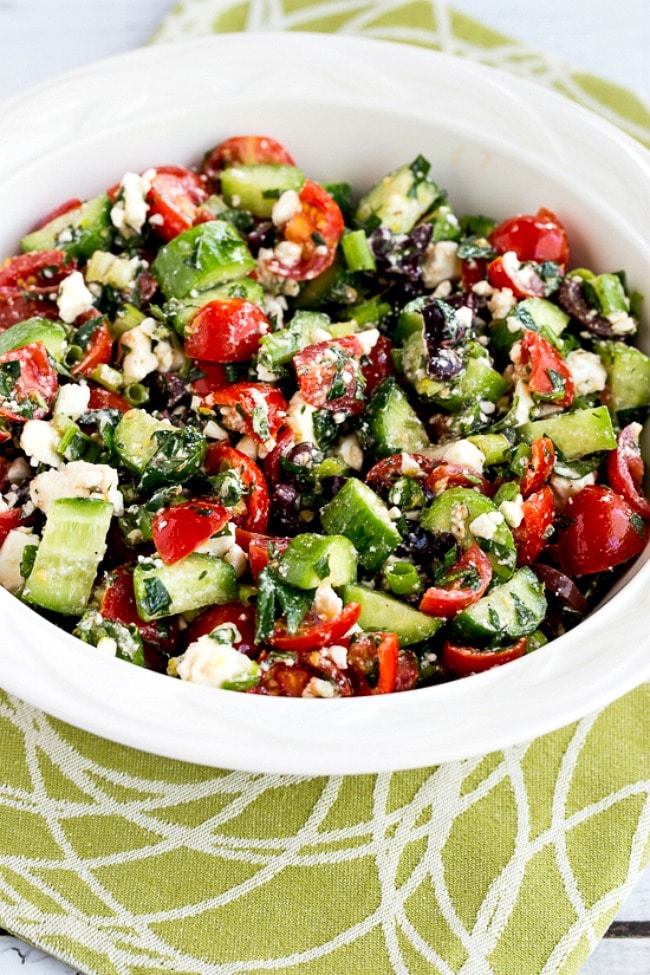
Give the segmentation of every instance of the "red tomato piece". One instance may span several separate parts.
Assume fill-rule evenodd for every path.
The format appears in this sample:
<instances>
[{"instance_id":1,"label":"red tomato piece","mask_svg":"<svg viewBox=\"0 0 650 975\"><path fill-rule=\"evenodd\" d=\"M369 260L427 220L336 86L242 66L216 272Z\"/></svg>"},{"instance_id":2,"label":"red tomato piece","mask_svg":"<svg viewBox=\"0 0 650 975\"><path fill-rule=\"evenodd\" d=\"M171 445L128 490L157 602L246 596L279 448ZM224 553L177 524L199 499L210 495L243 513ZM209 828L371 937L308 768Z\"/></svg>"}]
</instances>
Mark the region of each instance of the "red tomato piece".
<instances>
[{"instance_id":1,"label":"red tomato piece","mask_svg":"<svg viewBox=\"0 0 650 975\"><path fill-rule=\"evenodd\" d=\"M295 435L293 431L290 427L285 427L278 432L275 446L262 461L263 470L268 482L273 486L283 480L281 462L282 458L295 444Z\"/></svg>"},{"instance_id":2,"label":"red tomato piece","mask_svg":"<svg viewBox=\"0 0 650 975\"><path fill-rule=\"evenodd\" d=\"M360 361L364 351L356 336L348 336L317 343L309 346L295 354L293 361L301 393L306 401L312 406L349 414L355 414L361 411L364 405L364 379Z\"/></svg>"},{"instance_id":3,"label":"red tomato piece","mask_svg":"<svg viewBox=\"0 0 650 975\"><path fill-rule=\"evenodd\" d=\"M541 208L536 215L518 215L505 220L496 227L489 236L490 241L497 253L502 254L508 251L513 251L520 261L552 261L564 266L569 261L569 244L567 234L560 220L549 209Z\"/></svg>"},{"instance_id":4,"label":"red tomato piece","mask_svg":"<svg viewBox=\"0 0 650 975\"><path fill-rule=\"evenodd\" d=\"M614 491L621 495L634 510L644 519L650 519L650 503L643 492L644 464L639 445L639 437L642 428L640 423L632 423L623 428L618 435L617 448L609 454L607 467L609 482Z\"/></svg>"},{"instance_id":5,"label":"red tomato piece","mask_svg":"<svg viewBox=\"0 0 650 975\"><path fill-rule=\"evenodd\" d=\"M151 182L151 187L147 194L147 201L149 205L148 220L156 235L165 241L169 241L194 225L197 220L200 205L208 198L208 193L205 177L179 166L162 166L157 168Z\"/></svg>"},{"instance_id":6,"label":"red tomato piece","mask_svg":"<svg viewBox=\"0 0 650 975\"><path fill-rule=\"evenodd\" d=\"M76 261L65 252L60 250L46 250L44 251L34 251L9 258L0 268L0 288L13 287L26 291L37 293L43 289L48 292L56 291L60 282L76 269Z\"/></svg>"},{"instance_id":7,"label":"red tomato piece","mask_svg":"<svg viewBox=\"0 0 650 975\"><path fill-rule=\"evenodd\" d=\"M113 391L94 384L89 384L90 394L88 410L107 410L112 409L124 413L132 409L131 404L119 394Z\"/></svg>"},{"instance_id":8,"label":"red tomato piece","mask_svg":"<svg viewBox=\"0 0 650 975\"><path fill-rule=\"evenodd\" d=\"M59 315L57 305L53 299L43 295L30 297L28 292L24 292L17 288L11 287L7 288L0 288L0 332L17 323L32 317L39 317L54 320L58 319Z\"/></svg>"},{"instance_id":9,"label":"red tomato piece","mask_svg":"<svg viewBox=\"0 0 650 975\"><path fill-rule=\"evenodd\" d=\"M172 564L186 557L208 541L210 537L221 530L230 518L230 511L221 505L206 501L188 501L157 511L152 521L152 538L157 551L165 563Z\"/></svg>"},{"instance_id":10,"label":"red tomato piece","mask_svg":"<svg viewBox=\"0 0 650 975\"><path fill-rule=\"evenodd\" d=\"M275 255L269 258L265 263L266 268L274 275L299 281L312 279L319 275L333 263L338 243L343 233L344 223L339 206L326 190L311 180L306 180L298 195L301 206L299 211L291 217L281 229L283 239L295 245L299 249L296 259L291 261Z\"/></svg>"},{"instance_id":11,"label":"red tomato piece","mask_svg":"<svg viewBox=\"0 0 650 975\"><path fill-rule=\"evenodd\" d=\"M369 398L384 379L396 374L392 353L392 344L386 336L380 335L377 341L368 354L363 356L361 363L361 368L365 381L365 395Z\"/></svg>"},{"instance_id":12,"label":"red tomato piece","mask_svg":"<svg viewBox=\"0 0 650 975\"><path fill-rule=\"evenodd\" d=\"M645 542L645 534L639 516L624 498L604 485L587 485L567 502L565 514L570 523L560 532L559 541L560 568L569 576L587 575L607 570L632 559L643 550Z\"/></svg>"},{"instance_id":13,"label":"red tomato piece","mask_svg":"<svg viewBox=\"0 0 650 975\"><path fill-rule=\"evenodd\" d=\"M176 619L168 618L163 621L143 621L138 614L133 585L132 569L128 566L121 566L112 574L110 584L104 592L99 611L104 618L120 622L127 625L134 624L138 629L144 642L159 648L164 652L171 653L176 649L178 630Z\"/></svg>"},{"instance_id":14,"label":"red tomato piece","mask_svg":"<svg viewBox=\"0 0 650 975\"><path fill-rule=\"evenodd\" d=\"M471 467L467 467L442 461L435 463L426 481L426 485L436 496L442 493L450 487L462 487L475 488L478 492L489 496L492 492L492 486L488 480Z\"/></svg>"},{"instance_id":15,"label":"red tomato piece","mask_svg":"<svg viewBox=\"0 0 650 975\"><path fill-rule=\"evenodd\" d=\"M531 456L520 482L521 493L524 498L540 490L550 477L552 473L555 459L555 451L553 443L550 438L543 436L533 441L531 445Z\"/></svg>"},{"instance_id":16,"label":"red tomato piece","mask_svg":"<svg viewBox=\"0 0 650 975\"><path fill-rule=\"evenodd\" d=\"M529 495L523 503L522 507L523 519L519 526L511 528L517 549L517 566L531 565L545 547L552 527L555 515L555 504L552 488L546 484L542 489Z\"/></svg>"},{"instance_id":17,"label":"red tomato piece","mask_svg":"<svg viewBox=\"0 0 650 975\"><path fill-rule=\"evenodd\" d=\"M245 454L223 441L211 444L208 448L204 464L207 475L215 475L227 469L234 469L241 478L247 493L239 508L235 509L232 519L238 526L252 532L264 533L268 523L270 504L269 493L265 478L258 466Z\"/></svg>"},{"instance_id":18,"label":"red tomato piece","mask_svg":"<svg viewBox=\"0 0 650 975\"><path fill-rule=\"evenodd\" d=\"M404 662L408 666L403 666L402 662L404 655L400 653L399 640L395 633L388 631L375 631L356 634L351 641L348 652L348 665L352 673L357 695L364 695L389 693L412 686L419 674L410 673L411 658L404 658ZM376 683L373 688L367 679L376 673Z\"/></svg>"},{"instance_id":19,"label":"red tomato piece","mask_svg":"<svg viewBox=\"0 0 650 975\"><path fill-rule=\"evenodd\" d=\"M238 417L244 425L245 433L249 435L258 443L263 444L275 440L275 436L283 425L286 418L288 405L281 391L270 384L243 381L211 392L204 400L204 405L211 407L225 407L237 411Z\"/></svg>"},{"instance_id":20,"label":"red tomato piece","mask_svg":"<svg viewBox=\"0 0 650 975\"><path fill-rule=\"evenodd\" d=\"M70 370L73 376L90 376L99 365L111 363L113 341L107 322L96 312L94 317L98 317L99 322L86 347L82 359L75 363Z\"/></svg>"},{"instance_id":21,"label":"red tomato piece","mask_svg":"<svg viewBox=\"0 0 650 975\"><path fill-rule=\"evenodd\" d=\"M204 635L211 633L216 627L230 622L236 627L241 639L235 641L234 645L243 652L247 652L255 646L255 608L236 602L211 607L203 612L193 621L188 630L186 641L187 645L191 644Z\"/></svg>"},{"instance_id":22,"label":"red tomato piece","mask_svg":"<svg viewBox=\"0 0 650 975\"><path fill-rule=\"evenodd\" d=\"M377 647L377 654L379 674L377 683L373 692L378 695L395 692L398 670L398 665L400 649L399 640L396 634L387 632Z\"/></svg>"},{"instance_id":23,"label":"red tomato piece","mask_svg":"<svg viewBox=\"0 0 650 975\"><path fill-rule=\"evenodd\" d=\"M15 508L0 512L0 547L2 545L9 532L17 527L21 521L21 508Z\"/></svg>"},{"instance_id":24,"label":"red tomato piece","mask_svg":"<svg viewBox=\"0 0 650 975\"><path fill-rule=\"evenodd\" d=\"M521 341L521 362L529 368L528 382L533 398L567 408L572 404L575 393L575 386L571 371L554 347L539 333L528 330L523 333Z\"/></svg>"},{"instance_id":25,"label":"red tomato piece","mask_svg":"<svg viewBox=\"0 0 650 975\"><path fill-rule=\"evenodd\" d=\"M50 364L45 346L40 342L35 342L0 355L0 368L5 367L2 371L7 373L15 368L17 375L13 378L8 396L4 397L0 396L0 416L24 423L29 418L41 419L49 413L58 390L58 375ZM17 367L10 367L10 363L17 363Z\"/></svg>"},{"instance_id":26,"label":"red tomato piece","mask_svg":"<svg viewBox=\"0 0 650 975\"><path fill-rule=\"evenodd\" d=\"M249 567L254 580L257 581L262 570L268 565L271 560L280 556L286 549L291 541L290 537L276 537L254 534L249 537L247 549L249 561ZM241 544L238 536L238 544Z\"/></svg>"},{"instance_id":27,"label":"red tomato piece","mask_svg":"<svg viewBox=\"0 0 650 975\"><path fill-rule=\"evenodd\" d=\"M406 476L419 480L424 479L431 473L436 463L433 459L421 454L413 453L398 453L385 458L377 462L368 472L366 476L366 483L376 491L388 491L399 478Z\"/></svg>"},{"instance_id":28,"label":"red tomato piece","mask_svg":"<svg viewBox=\"0 0 650 975\"><path fill-rule=\"evenodd\" d=\"M458 560L449 570L442 585L428 588L423 595L419 608L423 612L436 617L449 618L472 605L480 599L488 588L492 578L492 568L488 557L476 543L464 551Z\"/></svg>"},{"instance_id":29,"label":"red tomato piece","mask_svg":"<svg viewBox=\"0 0 650 975\"><path fill-rule=\"evenodd\" d=\"M204 375L192 380L190 385L193 394L203 398L207 396L212 392L219 389L228 384L227 374L224 366L219 363L196 360L194 364L196 368L201 371Z\"/></svg>"},{"instance_id":30,"label":"red tomato piece","mask_svg":"<svg viewBox=\"0 0 650 975\"><path fill-rule=\"evenodd\" d=\"M451 671L461 678L502 665L523 656L526 651L528 642L526 637L522 637L511 646L494 650L487 649L483 650L464 646L449 641L445 641L442 652L443 664Z\"/></svg>"},{"instance_id":31,"label":"red tomato piece","mask_svg":"<svg viewBox=\"0 0 650 975\"><path fill-rule=\"evenodd\" d=\"M220 172L229 166L236 165L276 164L294 166L294 160L285 148L278 142L268 137L251 135L231 137L218 145L206 155L201 170L212 180L218 179Z\"/></svg>"},{"instance_id":32,"label":"red tomato piece","mask_svg":"<svg viewBox=\"0 0 650 975\"><path fill-rule=\"evenodd\" d=\"M510 289L517 298L542 297L547 293L545 283L535 268L531 264L520 263L513 251L497 257L488 264L487 273L490 284L496 289Z\"/></svg>"},{"instance_id":33,"label":"red tomato piece","mask_svg":"<svg viewBox=\"0 0 650 975\"><path fill-rule=\"evenodd\" d=\"M472 287L479 282L484 280L486 276L488 263L486 259L481 258L477 259L467 259L461 261L461 286L464 291L471 291Z\"/></svg>"},{"instance_id":34,"label":"red tomato piece","mask_svg":"<svg viewBox=\"0 0 650 975\"><path fill-rule=\"evenodd\" d=\"M302 653L333 645L343 638L358 620L361 612L361 606L357 603L348 603L339 614L331 618L320 617L315 613L308 613L296 633L288 634L282 621L277 622L273 633L268 642L277 649L290 652Z\"/></svg>"},{"instance_id":35,"label":"red tomato piece","mask_svg":"<svg viewBox=\"0 0 650 975\"><path fill-rule=\"evenodd\" d=\"M192 319L185 332L185 353L195 358L219 363L242 362L248 361L257 353L261 337L271 329L268 320L262 309L252 302L239 298L212 301L201 307Z\"/></svg>"}]
</instances>

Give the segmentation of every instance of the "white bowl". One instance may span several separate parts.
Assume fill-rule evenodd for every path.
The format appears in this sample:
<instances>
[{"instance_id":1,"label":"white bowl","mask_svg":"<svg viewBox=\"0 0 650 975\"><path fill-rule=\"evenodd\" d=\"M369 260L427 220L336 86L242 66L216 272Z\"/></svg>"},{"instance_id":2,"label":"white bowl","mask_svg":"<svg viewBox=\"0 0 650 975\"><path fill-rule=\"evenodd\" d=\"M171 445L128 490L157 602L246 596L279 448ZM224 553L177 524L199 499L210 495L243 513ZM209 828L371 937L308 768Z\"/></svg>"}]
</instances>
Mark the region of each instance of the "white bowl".
<instances>
[{"instance_id":1,"label":"white bowl","mask_svg":"<svg viewBox=\"0 0 650 975\"><path fill-rule=\"evenodd\" d=\"M572 240L574 261L602 270L627 269L632 288L646 288L650 266L650 154L620 131L558 95L492 69L422 49L350 37L301 34L241 34L145 49L65 75L0 105L3 151L0 163L0 251L14 254L19 237L37 218L68 197L94 195L130 171L163 164L197 162L205 150L231 134L262 133L283 141L309 175L325 181L349 180L361 190L390 169L423 153L456 209L502 217L546 206L560 214ZM157 754L217 767L303 774L358 773L419 767L488 752L547 732L602 707L650 676L650 634L646 614L650 575L646 552L626 576L626 585L576 629L529 656L491 671L444 685L383 697L324 701L256 697L194 686L96 654L0 589L0 686L48 713L95 734ZM640 341L650 351L649 322Z\"/></svg>"}]
</instances>

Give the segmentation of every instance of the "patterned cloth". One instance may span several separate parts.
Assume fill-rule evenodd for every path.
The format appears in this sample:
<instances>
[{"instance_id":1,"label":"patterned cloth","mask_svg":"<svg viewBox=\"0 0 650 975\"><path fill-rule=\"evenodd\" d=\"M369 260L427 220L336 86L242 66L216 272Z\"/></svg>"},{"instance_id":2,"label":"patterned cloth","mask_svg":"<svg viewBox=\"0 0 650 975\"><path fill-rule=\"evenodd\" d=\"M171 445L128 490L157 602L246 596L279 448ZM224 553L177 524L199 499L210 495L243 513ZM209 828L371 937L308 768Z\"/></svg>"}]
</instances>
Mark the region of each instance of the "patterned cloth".
<instances>
[{"instance_id":1,"label":"patterned cloth","mask_svg":"<svg viewBox=\"0 0 650 975\"><path fill-rule=\"evenodd\" d=\"M0 925L91 975L400 975L576 975L650 857L650 686L646 684L604 710L565 729L491 755L422 770L376 775L319 778L216 771L143 754L80 732L0 692ZM560 89L650 143L650 115L633 95L521 47L440 4L424 2L280 1L187 0L163 22L155 41L214 31L287 29L355 32L434 47L512 70Z\"/></svg>"}]
</instances>

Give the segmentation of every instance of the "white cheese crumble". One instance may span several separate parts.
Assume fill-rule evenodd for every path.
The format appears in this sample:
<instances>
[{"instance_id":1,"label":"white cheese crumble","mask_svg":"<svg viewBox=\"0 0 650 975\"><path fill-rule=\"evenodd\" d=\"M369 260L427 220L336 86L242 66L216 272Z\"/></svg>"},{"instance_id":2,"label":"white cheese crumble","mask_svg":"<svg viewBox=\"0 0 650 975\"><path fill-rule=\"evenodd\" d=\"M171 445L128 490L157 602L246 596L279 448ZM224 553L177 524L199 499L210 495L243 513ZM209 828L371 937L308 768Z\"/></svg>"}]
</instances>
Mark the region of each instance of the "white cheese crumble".
<instances>
[{"instance_id":1,"label":"white cheese crumble","mask_svg":"<svg viewBox=\"0 0 650 975\"><path fill-rule=\"evenodd\" d=\"M301 696L304 698L331 698L338 696L334 685L329 681L316 677L312 677L304 689Z\"/></svg>"},{"instance_id":2,"label":"white cheese crumble","mask_svg":"<svg viewBox=\"0 0 650 975\"><path fill-rule=\"evenodd\" d=\"M40 464L44 464L50 467L57 468L63 464L63 459L57 449L60 442L60 437L50 421L42 420L28 420L23 427L20 440L20 445L25 454L30 458L30 463L35 467Z\"/></svg>"},{"instance_id":3,"label":"white cheese crumble","mask_svg":"<svg viewBox=\"0 0 650 975\"><path fill-rule=\"evenodd\" d=\"M282 227L301 211L302 205L298 193L293 189L288 189L282 193L277 202L273 205L271 218L274 225L278 227Z\"/></svg>"},{"instance_id":4,"label":"white cheese crumble","mask_svg":"<svg viewBox=\"0 0 650 975\"><path fill-rule=\"evenodd\" d=\"M149 170L141 175L129 171L123 176L120 186L120 196L110 211L111 220L113 224L125 238L135 236L141 232L147 217L149 207L146 197L151 187L151 181L155 175L155 170Z\"/></svg>"},{"instance_id":5,"label":"white cheese crumble","mask_svg":"<svg viewBox=\"0 0 650 975\"><path fill-rule=\"evenodd\" d=\"M519 379L516 384L514 389L513 398L516 404L512 419L515 426L521 426L529 420L530 414L535 405L530 392L528 385L523 379Z\"/></svg>"},{"instance_id":6,"label":"white cheese crumble","mask_svg":"<svg viewBox=\"0 0 650 975\"><path fill-rule=\"evenodd\" d=\"M75 421L79 419L88 409L90 398L90 387L82 383L69 383L60 387L54 407L53 416L55 418L63 416Z\"/></svg>"},{"instance_id":7,"label":"white cheese crumble","mask_svg":"<svg viewBox=\"0 0 650 975\"><path fill-rule=\"evenodd\" d=\"M499 510L502 514L506 522L510 527L517 528L522 522L524 517L523 506L523 497L519 493L513 500L504 500L499 506Z\"/></svg>"},{"instance_id":8,"label":"white cheese crumble","mask_svg":"<svg viewBox=\"0 0 650 975\"><path fill-rule=\"evenodd\" d=\"M504 523L504 515L499 511L493 511L491 512L486 512L473 519L469 526L470 532L477 538L482 538L490 541L494 538L500 524Z\"/></svg>"},{"instance_id":9,"label":"white cheese crumble","mask_svg":"<svg viewBox=\"0 0 650 975\"><path fill-rule=\"evenodd\" d=\"M568 354L565 361L572 375L576 394L580 396L603 390L607 383L607 372L600 356L595 353L581 349L575 349Z\"/></svg>"},{"instance_id":10,"label":"white cheese crumble","mask_svg":"<svg viewBox=\"0 0 650 975\"><path fill-rule=\"evenodd\" d=\"M608 317L610 324L615 335L625 335L634 334L637 329L637 324L636 320L623 311L612 312Z\"/></svg>"},{"instance_id":11,"label":"white cheese crumble","mask_svg":"<svg viewBox=\"0 0 650 975\"><path fill-rule=\"evenodd\" d=\"M314 407L308 404L300 392L296 392L289 402L286 423L293 431L296 443L306 442L316 444L317 440L314 429L313 417L316 410Z\"/></svg>"},{"instance_id":12,"label":"white cheese crumble","mask_svg":"<svg viewBox=\"0 0 650 975\"><path fill-rule=\"evenodd\" d=\"M439 241L428 245L421 267L423 284L428 288L434 288L444 281L457 279L460 275L461 265L457 255L458 245L455 241Z\"/></svg>"},{"instance_id":13,"label":"white cheese crumble","mask_svg":"<svg viewBox=\"0 0 650 975\"><path fill-rule=\"evenodd\" d=\"M241 577L246 570L248 559L246 552L237 544L234 525L228 523L226 532L208 539L196 552L209 554L228 562L233 568L237 577Z\"/></svg>"},{"instance_id":14,"label":"white cheese crumble","mask_svg":"<svg viewBox=\"0 0 650 975\"><path fill-rule=\"evenodd\" d=\"M119 344L123 354L121 366L125 383L139 382L159 367L159 360L153 350L152 327L157 323L152 319L146 318L139 325L123 334L120 338Z\"/></svg>"},{"instance_id":15,"label":"white cheese crumble","mask_svg":"<svg viewBox=\"0 0 650 975\"><path fill-rule=\"evenodd\" d=\"M580 492L585 486L596 483L597 477L596 472L592 472L580 478L570 479L557 474L552 475L549 482L553 492L556 508L558 511L562 512L570 498Z\"/></svg>"},{"instance_id":16,"label":"white cheese crumble","mask_svg":"<svg viewBox=\"0 0 650 975\"><path fill-rule=\"evenodd\" d=\"M30 496L33 504L47 515L55 501L68 498L95 498L110 502L113 506L115 515L120 516L124 513L123 497L118 487L118 472L107 464L93 464L80 460L71 462L58 469L44 472L36 476L30 484Z\"/></svg>"},{"instance_id":17,"label":"white cheese crumble","mask_svg":"<svg viewBox=\"0 0 650 975\"><path fill-rule=\"evenodd\" d=\"M491 295L487 303L488 309L493 319L506 319L517 304L517 300L513 292L510 288L502 288L504 289L495 290Z\"/></svg>"},{"instance_id":18,"label":"white cheese crumble","mask_svg":"<svg viewBox=\"0 0 650 975\"><path fill-rule=\"evenodd\" d=\"M327 618L333 618L341 613L343 606L343 602L331 585L326 583L320 585L316 590L313 605L313 609L319 616Z\"/></svg>"},{"instance_id":19,"label":"white cheese crumble","mask_svg":"<svg viewBox=\"0 0 650 975\"><path fill-rule=\"evenodd\" d=\"M87 287L81 271L74 271L63 279L59 286L57 296L57 304L60 319L67 324L71 324L80 315L90 310L94 303L94 296Z\"/></svg>"},{"instance_id":20,"label":"white cheese crumble","mask_svg":"<svg viewBox=\"0 0 650 975\"><path fill-rule=\"evenodd\" d=\"M470 441L466 439L461 439L426 450L426 453L433 458L440 459L454 465L471 468L479 474L483 473L485 458L484 454Z\"/></svg>"},{"instance_id":21,"label":"white cheese crumble","mask_svg":"<svg viewBox=\"0 0 650 975\"><path fill-rule=\"evenodd\" d=\"M0 548L0 585L15 595L21 589L24 581L20 571L21 562L25 548L31 545L39 545L40 538L34 535L28 530L17 528L9 531Z\"/></svg>"},{"instance_id":22,"label":"white cheese crumble","mask_svg":"<svg viewBox=\"0 0 650 975\"><path fill-rule=\"evenodd\" d=\"M376 344L380 336L378 329L372 328L364 331L358 332L355 336L362 348L364 355L368 356ZM331 337L328 332L327 339Z\"/></svg>"},{"instance_id":23,"label":"white cheese crumble","mask_svg":"<svg viewBox=\"0 0 650 975\"><path fill-rule=\"evenodd\" d=\"M344 437L333 450L334 454L341 457L344 462L352 469L358 471L362 470L364 459L364 454L359 442L356 434L352 433Z\"/></svg>"},{"instance_id":24,"label":"white cheese crumble","mask_svg":"<svg viewBox=\"0 0 650 975\"><path fill-rule=\"evenodd\" d=\"M204 686L219 688L229 683L242 681L259 673L259 667L256 662L237 650L232 644L219 642L207 634L190 644L181 657L175 658L177 675L183 680Z\"/></svg>"}]
</instances>

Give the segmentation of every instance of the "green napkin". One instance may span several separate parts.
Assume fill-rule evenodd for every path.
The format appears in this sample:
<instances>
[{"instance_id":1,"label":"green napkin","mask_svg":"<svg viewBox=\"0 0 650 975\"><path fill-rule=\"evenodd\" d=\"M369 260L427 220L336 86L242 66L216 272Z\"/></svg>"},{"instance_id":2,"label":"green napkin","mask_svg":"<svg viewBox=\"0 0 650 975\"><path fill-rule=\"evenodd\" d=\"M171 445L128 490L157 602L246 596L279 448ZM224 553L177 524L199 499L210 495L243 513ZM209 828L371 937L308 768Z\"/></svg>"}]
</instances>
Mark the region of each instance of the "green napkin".
<instances>
[{"instance_id":1,"label":"green napkin","mask_svg":"<svg viewBox=\"0 0 650 975\"><path fill-rule=\"evenodd\" d=\"M650 858L650 685L644 685L599 713L552 734L491 755L422 770L378 775L315 778L218 771L158 758L88 736L0 692L0 925L91 975L393 975L576 975ZM650 144L650 113L632 94L531 52L440 4L425 2L365 4L252 1L187 0L163 22L155 41L207 32L252 29L346 30L431 46L505 67L561 89Z\"/></svg>"}]
</instances>

